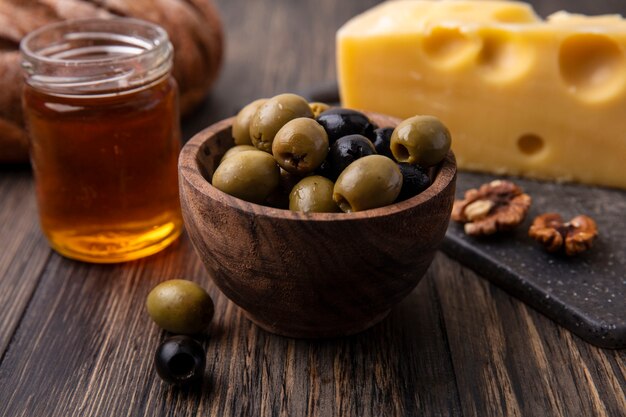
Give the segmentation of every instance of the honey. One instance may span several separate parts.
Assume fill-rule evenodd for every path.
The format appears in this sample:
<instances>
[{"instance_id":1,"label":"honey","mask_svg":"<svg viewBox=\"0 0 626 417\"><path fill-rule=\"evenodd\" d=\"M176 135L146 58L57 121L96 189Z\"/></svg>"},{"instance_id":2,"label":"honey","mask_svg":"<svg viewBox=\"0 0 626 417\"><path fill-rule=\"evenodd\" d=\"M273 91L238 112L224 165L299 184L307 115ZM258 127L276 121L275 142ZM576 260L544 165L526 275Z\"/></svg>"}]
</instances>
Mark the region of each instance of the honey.
<instances>
[{"instance_id":1,"label":"honey","mask_svg":"<svg viewBox=\"0 0 626 417\"><path fill-rule=\"evenodd\" d=\"M119 262L139 258L157 252L175 240L183 228L178 197L177 162L180 144L176 83L170 75L171 61L171 47L163 31L153 25L129 19L116 19L108 21L89 20L57 24L51 30L60 35L46 36L46 45L37 45L33 38L22 50L28 75L23 94L23 104L31 142L31 154L41 226L53 249L70 258L92 262Z\"/></svg>"}]
</instances>

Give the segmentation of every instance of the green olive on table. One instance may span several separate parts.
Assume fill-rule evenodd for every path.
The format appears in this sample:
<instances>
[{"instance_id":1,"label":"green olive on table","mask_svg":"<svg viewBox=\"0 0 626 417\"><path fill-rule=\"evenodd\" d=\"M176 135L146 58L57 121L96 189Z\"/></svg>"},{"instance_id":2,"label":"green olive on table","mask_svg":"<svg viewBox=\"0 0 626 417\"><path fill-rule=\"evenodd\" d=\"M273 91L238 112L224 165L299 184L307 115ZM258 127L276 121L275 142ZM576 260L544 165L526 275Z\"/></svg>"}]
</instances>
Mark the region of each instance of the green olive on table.
<instances>
[{"instance_id":1,"label":"green olive on table","mask_svg":"<svg viewBox=\"0 0 626 417\"><path fill-rule=\"evenodd\" d=\"M316 169L325 159L329 149L328 137L323 127L313 119L307 118L296 118L286 123L276 134L272 146L272 154L279 165L285 170L291 173L302 175L309 173Z\"/></svg>"},{"instance_id":2,"label":"green olive on table","mask_svg":"<svg viewBox=\"0 0 626 417\"><path fill-rule=\"evenodd\" d=\"M214 314L214 305L208 293L196 283L187 280L175 279L163 282L154 287L149 294L146 301L146 306L149 314L158 326L167 331L179 334L198 334L207 328Z\"/></svg>"},{"instance_id":3,"label":"green olive on table","mask_svg":"<svg viewBox=\"0 0 626 417\"><path fill-rule=\"evenodd\" d=\"M450 148L451 144L451 137L449 132L445 125L438 119L432 116L424 116L420 115L409 118L401 122L393 131L390 141L390 145L391 151L395 159L399 162L428 167L436 165L444 159Z\"/></svg>"},{"instance_id":4,"label":"green olive on table","mask_svg":"<svg viewBox=\"0 0 626 417\"><path fill-rule=\"evenodd\" d=\"M222 161L226 160L227 158L232 156L238 153L246 151L255 151L260 152L260 150L255 147L251 145L237 145L228 149L225 153L221 160Z\"/></svg>"},{"instance_id":5,"label":"green olive on table","mask_svg":"<svg viewBox=\"0 0 626 417\"><path fill-rule=\"evenodd\" d=\"M355 212L385 206L394 202L398 196L402 187L402 174L395 161L381 155L369 155L356 160L346 167L339 176L334 186L333 199L343 212Z\"/></svg>"},{"instance_id":6,"label":"green olive on table","mask_svg":"<svg viewBox=\"0 0 626 417\"><path fill-rule=\"evenodd\" d=\"M213 174L212 183L214 187L228 194L246 201L257 203L263 202L279 185L280 175L279 167L273 157L268 153L256 150L252 151L245 151L237 153L222 161Z\"/></svg>"},{"instance_id":7,"label":"green olive on table","mask_svg":"<svg viewBox=\"0 0 626 417\"><path fill-rule=\"evenodd\" d=\"M293 211L312 212L337 212L341 211L337 205L332 199L334 183L327 178L320 176L309 176L298 182L293 188L289 196L289 209Z\"/></svg>"},{"instance_id":8,"label":"green olive on table","mask_svg":"<svg viewBox=\"0 0 626 417\"><path fill-rule=\"evenodd\" d=\"M250 122L252 118L257 111L259 107L267 101L267 99L264 98L258 99L248 104L241 109L233 121L232 134L236 145L252 145L249 131L250 127Z\"/></svg>"},{"instance_id":9,"label":"green olive on table","mask_svg":"<svg viewBox=\"0 0 626 417\"><path fill-rule=\"evenodd\" d=\"M251 119L249 131L252 143L256 147L266 152L271 152L272 147L272 143L276 134L287 122L296 118L303 117L312 118L313 114L307 101L303 98L294 94L287 93L272 97L259 107L257 111Z\"/></svg>"}]
</instances>

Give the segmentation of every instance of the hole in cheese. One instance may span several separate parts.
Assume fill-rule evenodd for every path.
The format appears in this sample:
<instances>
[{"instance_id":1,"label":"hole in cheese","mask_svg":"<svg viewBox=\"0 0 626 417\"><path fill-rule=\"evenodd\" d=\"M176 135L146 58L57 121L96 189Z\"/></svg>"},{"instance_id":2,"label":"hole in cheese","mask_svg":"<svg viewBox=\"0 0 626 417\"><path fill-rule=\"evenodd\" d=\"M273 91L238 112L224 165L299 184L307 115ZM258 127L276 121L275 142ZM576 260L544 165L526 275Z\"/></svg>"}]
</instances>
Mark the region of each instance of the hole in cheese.
<instances>
[{"instance_id":1,"label":"hole in cheese","mask_svg":"<svg viewBox=\"0 0 626 417\"><path fill-rule=\"evenodd\" d=\"M448 67L456 66L467 60L477 49L477 44L476 40L469 37L460 30L460 28L438 26L431 29L429 33L423 38L423 50L432 62L442 67Z\"/></svg>"},{"instance_id":2,"label":"hole in cheese","mask_svg":"<svg viewBox=\"0 0 626 417\"><path fill-rule=\"evenodd\" d=\"M518 138L517 145L519 150L524 154L530 156L535 155L541 151L544 147L544 142L543 138L537 135L532 133L528 133L523 135Z\"/></svg>"},{"instance_id":3,"label":"hole in cheese","mask_svg":"<svg viewBox=\"0 0 626 417\"><path fill-rule=\"evenodd\" d=\"M559 64L561 76L568 87L569 91L584 100L591 101L602 101L619 95L626 79L626 65L624 57L618 44L606 35L588 33L570 36L561 44L559 52Z\"/></svg>"},{"instance_id":4,"label":"hole in cheese","mask_svg":"<svg viewBox=\"0 0 626 417\"><path fill-rule=\"evenodd\" d=\"M516 37L509 32L495 29L486 29L480 32L482 39L482 47L477 58L477 63L481 70L483 76L486 80L497 82L509 81L520 78L529 68L532 62L532 52L530 48L520 37Z\"/></svg>"}]
</instances>

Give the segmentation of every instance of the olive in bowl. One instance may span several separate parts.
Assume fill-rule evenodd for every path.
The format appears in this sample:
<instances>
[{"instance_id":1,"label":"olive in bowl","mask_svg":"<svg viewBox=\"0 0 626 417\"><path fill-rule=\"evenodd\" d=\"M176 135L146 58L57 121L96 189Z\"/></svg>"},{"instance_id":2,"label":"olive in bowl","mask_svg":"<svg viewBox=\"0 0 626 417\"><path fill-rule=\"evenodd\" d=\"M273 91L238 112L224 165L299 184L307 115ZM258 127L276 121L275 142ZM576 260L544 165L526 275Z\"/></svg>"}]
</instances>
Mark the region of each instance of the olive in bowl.
<instances>
[{"instance_id":1,"label":"olive in bowl","mask_svg":"<svg viewBox=\"0 0 626 417\"><path fill-rule=\"evenodd\" d=\"M280 170L274 159L270 154L257 150L252 151L242 151L226 157L222 157L222 161L213 174L213 185L222 191L246 201L261 203L278 187L280 180Z\"/></svg>"},{"instance_id":2,"label":"olive in bowl","mask_svg":"<svg viewBox=\"0 0 626 417\"><path fill-rule=\"evenodd\" d=\"M393 155L396 160L401 163L417 164L423 167L429 167L437 164L444 159L450 149L451 143L451 137L448 129L439 119L433 116L423 115L417 115L400 122L393 132L390 141L390 148Z\"/></svg>"},{"instance_id":3,"label":"olive in bowl","mask_svg":"<svg viewBox=\"0 0 626 417\"><path fill-rule=\"evenodd\" d=\"M341 211L339 207L332 198L333 194L334 186L333 182L322 176L314 175L301 179L292 189L289 196L289 209L293 211L298 211L310 213L315 212L321 213L325 212L329 213Z\"/></svg>"},{"instance_id":4,"label":"olive in bowl","mask_svg":"<svg viewBox=\"0 0 626 417\"><path fill-rule=\"evenodd\" d=\"M378 154L393 158L393 154L391 153L390 144L391 137L394 129L389 127L382 127L374 130L374 137L373 143Z\"/></svg>"},{"instance_id":5,"label":"olive in bowl","mask_svg":"<svg viewBox=\"0 0 626 417\"><path fill-rule=\"evenodd\" d=\"M373 140L375 136L373 131L377 128L366 114L355 110L343 108L330 108L319 115L316 119L319 124L323 126L327 133L331 144L340 138L348 135L359 134Z\"/></svg>"},{"instance_id":6,"label":"olive in bowl","mask_svg":"<svg viewBox=\"0 0 626 417\"><path fill-rule=\"evenodd\" d=\"M386 206L352 213L338 213L296 212L250 203L221 192L210 183L222 155L233 145L232 118L220 122L197 134L183 147L179 160L179 181L181 204L185 226L195 249L215 283L228 298L243 309L247 317L268 331L287 336L312 338L341 336L359 332L382 320L396 304L412 291L426 271L445 235L454 198L456 166L453 154L449 152L443 161L431 170L432 184L424 191L413 198ZM381 126L395 126L399 121L388 116L368 113L373 122Z\"/></svg>"},{"instance_id":7,"label":"olive in bowl","mask_svg":"<svg viewBox=\"0 0 626 417\"><path fill-rule=\"evenodd\" d=\"M339 177L339 176L346 167L356 160L365 156L376 154L376 149L370 140L365 136L358 134L343 136L333 143L330 149L328 159L331 171L331 175L335 178Z\"/></svg>"},{"instance_id":8,"label":"olive in bowl","mask_svg":"<svg viewBox=\"0 0 626 417\"><path fill-rule=\"evenodd\" d=\"M344 212L351 212L367 210L373 208L386 206L394 202L400 193L403 182L403 176L396 162L387 157L380 155L368 155L353 162L341 173L335 184L333 192L333 199Z\"/></svg>"},{"instance_id":9,"label":"olive in bowl","mask_svg":"<svg viewBox=\"0 0 626 417\"><path fill-rule=\"evenodd\" d=\"M315 120L308 118L297 118L288 122L277 132L272 145L272 154L279 165L285 170L293 174L303 175L311 172L320 166L326 157L328 150L328 137L325 131Z\"/></svg>"},{"instance_id":10,"label":"olive in bowl","mask_svg":"<svg viewBox=\"0 0 626 417\"><path fill-rule=\"evenodd\" d=\"M275 96L262 103L251 118L249 124L249 133L252 144L261 150L267 152L271 152L273 140L276 134L287 122L296 118L304 117L313 118L313 112L305 99L295 94L286 93Z\"/></svg>"},{"instance_id":11,"label":"olive in bowl","mask_svg":"<svg viewBox=\"0 0 626 417\"><path fill-rule=\"evenodd\" d=\"M260 106L268 100L263 98L254 101L243 107L239 112L235 118L232 129L234 141L236 145L252 145L252 141L250 135L250 122Z\"/></svg>"}]
</instances>

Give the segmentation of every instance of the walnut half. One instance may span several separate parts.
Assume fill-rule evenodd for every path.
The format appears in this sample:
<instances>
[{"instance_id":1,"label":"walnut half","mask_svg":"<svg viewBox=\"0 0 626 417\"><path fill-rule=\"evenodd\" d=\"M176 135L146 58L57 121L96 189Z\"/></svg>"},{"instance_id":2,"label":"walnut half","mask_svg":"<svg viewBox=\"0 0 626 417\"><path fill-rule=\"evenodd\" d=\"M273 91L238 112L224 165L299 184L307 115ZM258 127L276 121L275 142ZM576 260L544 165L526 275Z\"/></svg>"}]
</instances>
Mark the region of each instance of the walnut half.
<instances>
[{"instance_id":1,"label":"walnut half","mask_svg":"<svg viewBox=\"0 0 626 417\"><path fill-rule=\"evenodd\" d=\"M557 252L563 248L567 255L572 256L587 250L592 246L594 240L598 233L595 221L590 217L583 215L576 216L568 222L564 222L562 217L556 213L547 213L536 217L533 222L529 230L529 236L542 244L548 252Z\"/></svg>"},{"instance_id":2,"label":"walnut half","mask_svg":"<svg viewBox=\"0 0 626 417\"><path fill-rule=\"evenodd\" d=\"M523 221L531 204L531 197L523 192L521 188L509 181L503 180L495 180L487 184L483 184L479 189L471 189L466 192L464 200L455 200L452 212L452 220L464 223L464 231L469 235L489 235L501 231L511 230Z\"/></svg>"}]
</instances>

